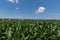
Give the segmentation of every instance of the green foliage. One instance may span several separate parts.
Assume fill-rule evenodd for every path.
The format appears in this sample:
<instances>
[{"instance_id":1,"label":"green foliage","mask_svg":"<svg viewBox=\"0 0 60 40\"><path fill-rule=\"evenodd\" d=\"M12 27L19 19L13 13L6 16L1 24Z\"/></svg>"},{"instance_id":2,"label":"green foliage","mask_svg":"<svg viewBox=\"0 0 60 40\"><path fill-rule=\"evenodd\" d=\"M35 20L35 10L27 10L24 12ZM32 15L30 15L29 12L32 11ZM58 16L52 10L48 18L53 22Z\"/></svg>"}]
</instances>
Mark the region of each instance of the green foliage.
<instances>
[{"instance_id":1,"label":"green foliage","mask_svg":"<svg viewBox=\"0 0 60 40\"><path fill-rule=\"evenodd\" d=\"M45 20L0 20L0 40L60 40L60 21L50 20L51 21Z\"/></svg>"}]
</instances>

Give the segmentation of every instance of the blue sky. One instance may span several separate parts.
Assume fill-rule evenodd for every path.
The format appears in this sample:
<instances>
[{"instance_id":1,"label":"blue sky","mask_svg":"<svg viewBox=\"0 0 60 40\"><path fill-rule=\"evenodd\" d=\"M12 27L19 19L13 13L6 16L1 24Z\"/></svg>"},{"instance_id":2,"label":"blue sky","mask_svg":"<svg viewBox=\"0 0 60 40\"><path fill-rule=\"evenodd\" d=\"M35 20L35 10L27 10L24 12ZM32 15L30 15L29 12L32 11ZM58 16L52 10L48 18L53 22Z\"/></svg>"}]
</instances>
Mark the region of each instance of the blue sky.
<instances>
[{"instance_id":1,"label":"blue sky","mask_svg":"<svg viewBox=\"0 0 60 40\"><path fill-rule=\"evenodd\" d=\"M13 18L26 19L60 19L60 0L0 0L0 18Z\"/></svg>"}]
</instances>

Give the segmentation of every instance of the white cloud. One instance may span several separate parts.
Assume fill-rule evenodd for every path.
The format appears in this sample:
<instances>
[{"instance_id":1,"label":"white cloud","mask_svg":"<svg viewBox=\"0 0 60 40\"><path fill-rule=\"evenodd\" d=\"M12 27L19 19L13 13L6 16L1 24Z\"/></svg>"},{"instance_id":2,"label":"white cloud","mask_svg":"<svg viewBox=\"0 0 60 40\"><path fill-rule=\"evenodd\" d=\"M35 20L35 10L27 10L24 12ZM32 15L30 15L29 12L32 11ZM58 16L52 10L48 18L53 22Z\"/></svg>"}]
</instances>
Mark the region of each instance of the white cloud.
<instances>
[{"instance_id":1,"label":"white cloud","mask_svg":"<svg viewBox=\"0 0 60 40\"><path fill-rule=\"evenodd\" d=\"M19 2L19 0L6 0L9 2L18 4ZM20 8L16 7L16 11L17 10Z\"/></svg>"},{"instance_id":2,"label":"white cloud","mask_svg":"<svg viewBox=\"0 0 60 40\"><path fill-rule=\"evenodd\" d=\"M9 2L14 3L16 1L12 0L8 0Z\"/></svg>"},{"instance_id":3,"label":"white cloud","mask_svg":"<svg viewBox=\"0 0 60 40\"><path fill-rule=\"evenodd\" d=\"M20 8L16 7L16 11L17 10Z\"/></svg>"},{"instance_id":4,"label":"white cloud","mask_svg":"<svg viewBox=\"0 0 60 40\"><path fill-rule=\"evenodd\" d=\"M45 11L45 7L39 7L36 11L37 15L39 13L43 13Z\"/></svg>"},{"instance_id":5,"label":"white cloud","mask_svg":"<svg viewBox=\"0 0 60 40\"><path fill-rule=\"evenodd\" d=\"M15 0L17 4L19 1L19 0Z\"/></svg>"},{"instance_id":6,"label":"white cloud","mask_svg":"<svg viewBox=\"0 0 60 40\"><path fill-rule=\"evenodd\" d=\"M20 1L18 0L8 0L9 2L14 3L18 3Z\"/></svg>"}]
</instances>

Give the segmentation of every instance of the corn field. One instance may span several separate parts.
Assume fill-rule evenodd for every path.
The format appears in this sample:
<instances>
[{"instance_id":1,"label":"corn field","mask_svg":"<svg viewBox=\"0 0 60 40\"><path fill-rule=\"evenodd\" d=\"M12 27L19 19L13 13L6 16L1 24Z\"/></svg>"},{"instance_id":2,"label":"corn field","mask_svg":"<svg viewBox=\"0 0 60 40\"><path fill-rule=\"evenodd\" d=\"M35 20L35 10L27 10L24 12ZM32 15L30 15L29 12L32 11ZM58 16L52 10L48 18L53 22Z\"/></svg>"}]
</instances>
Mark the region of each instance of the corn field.
<instances>
[{"instance_id":1,"label":"corn field","mask_svg":"<svg viewBox=\"0 0 60 40\"><path fill-rule=\"evenodd\" d=\"M10 20L7 20L3 19L5 20L0 20L0 40L60 40L60 21L58 20L12 20L14 19Z\"/></svg>"}]
</instances>

